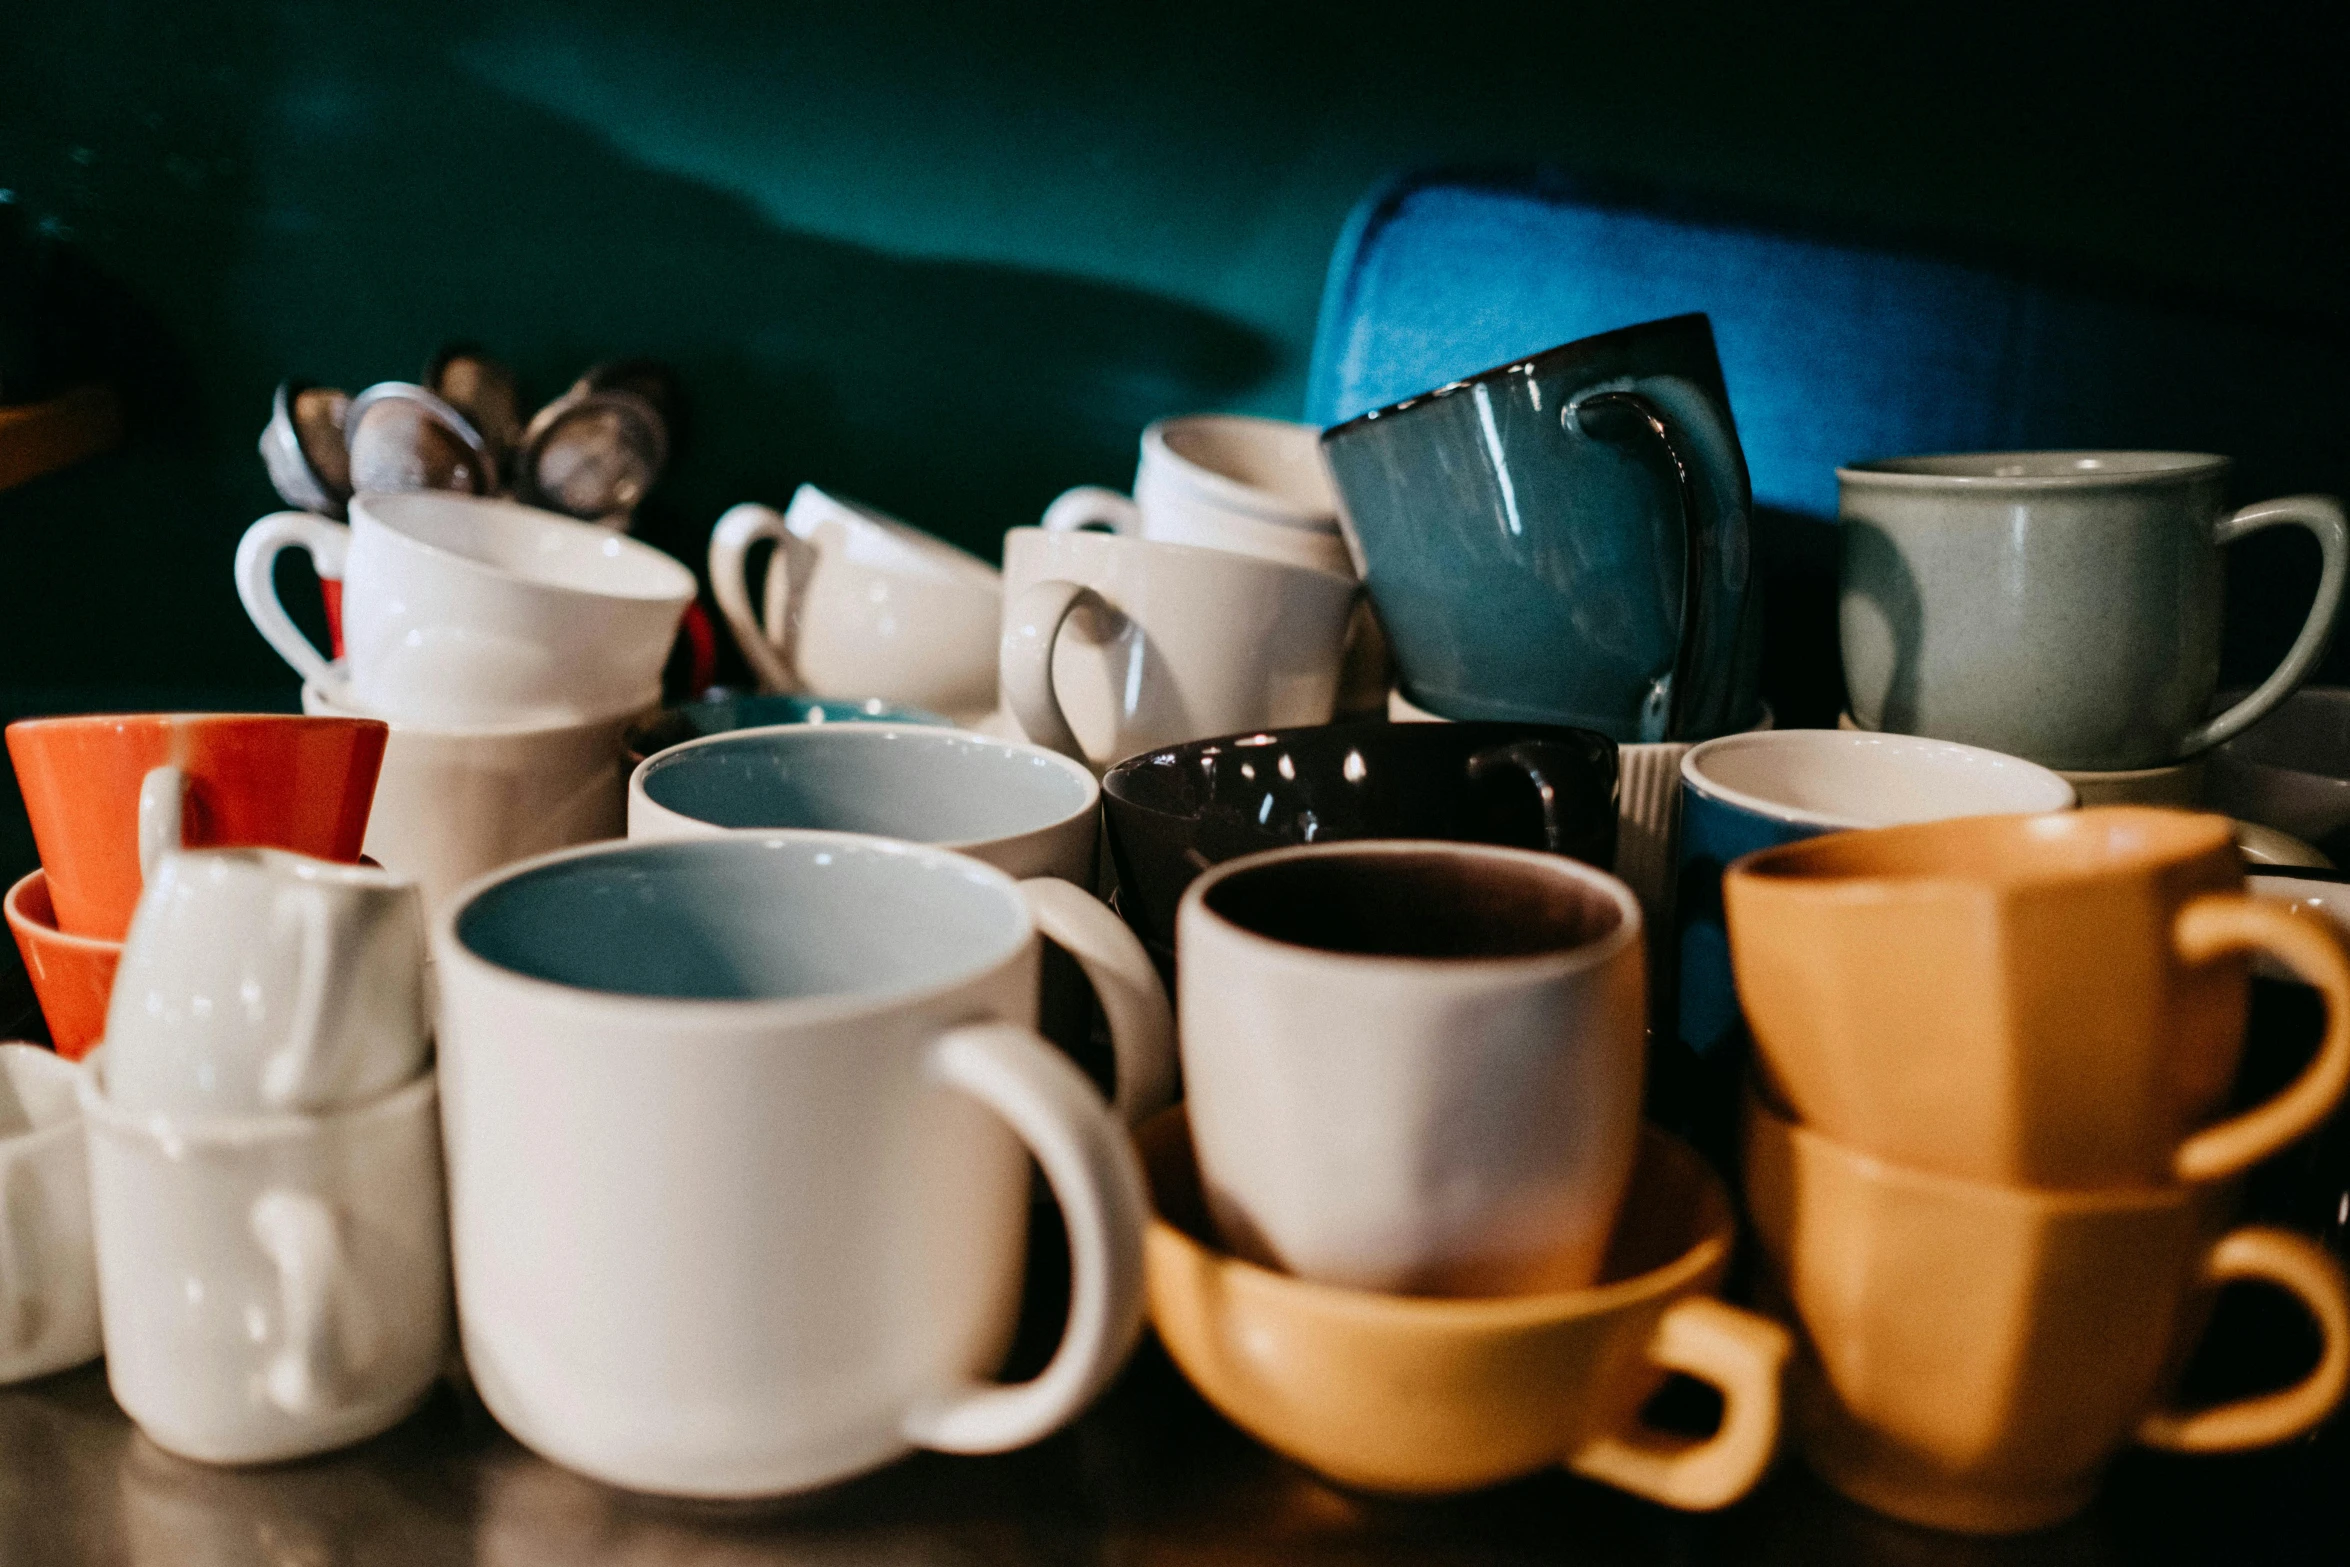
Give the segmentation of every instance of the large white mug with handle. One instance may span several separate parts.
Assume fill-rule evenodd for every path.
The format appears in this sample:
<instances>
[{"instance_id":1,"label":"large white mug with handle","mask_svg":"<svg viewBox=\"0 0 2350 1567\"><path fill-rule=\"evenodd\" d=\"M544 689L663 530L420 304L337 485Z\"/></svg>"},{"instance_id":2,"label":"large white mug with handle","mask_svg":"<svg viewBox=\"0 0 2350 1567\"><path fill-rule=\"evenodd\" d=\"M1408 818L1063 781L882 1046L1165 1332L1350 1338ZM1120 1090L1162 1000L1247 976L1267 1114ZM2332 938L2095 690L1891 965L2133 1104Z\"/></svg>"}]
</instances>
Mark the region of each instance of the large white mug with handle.
<instances>
[{"instance_id":1,"label":"large white mug with handle","mask_svg":"<svg viewBox=\"0 0 2350 1567\"><path fill-rule=\"evenodd\" d=\"M591 846L521 864L476 882L435 924L450 1193L461 1336L474 1383L493 1415L528 1448L606 1482L653 1493L740 1498L804 1491L880 1466L913 1449L990 1453L1034 1443L1076 1417L1116 1374L1140 1331L1145 1188L1132 1145L1100 1095L1035 1030L1039 944L1032 888L1131 943L1115 915L1054 879L1028 884L955 852L851 833L740 831L706 839ZM1019 1311L1032 1154L1064 1215L1071 1252L1071 1304L1060 1348L1033 1381L993 1384ZM1121 1080L1171 1077L1166 1035L1117 1042L1137 1063Z\"/></svg>"},{"instance_id":2,"label":"large white mug with handle","mask_svg":"<svg viewBox=\"0 0 2350 1567\"><path fill-rule=\"evenodd\" d=\"M708 566L714 595L762 690L876 698L961 718L982 715L994 706L995 648L1002 598L1002 581L993 567L944 541L871 508L802 483L784 513L755 503L738 504L723 515L712 532ZM762 588L763 609L755 608L747 555L761 541L774 544Z\"/></svg>"},{"instance_id":3,"label":"large white mug with handle","mask_svg":"<svg viewBox=\"0 0 2350 1567\"><path fill-rule=\"evenodd\" d=\"M613 530L507 502L430 491L356 496L348 528L309 513L287 512L264 517L247 529L234 562L238 594L255 625L291 667L344 708L391 720L444 725L580 722L639 711L659 700L661 675L683 613L698 589L692 571L660 551ZM287 547L306 550L323 576L341 576L345 667L337 667L299 631L275 595L274 560Z\"/></svg>"}]
</instances>

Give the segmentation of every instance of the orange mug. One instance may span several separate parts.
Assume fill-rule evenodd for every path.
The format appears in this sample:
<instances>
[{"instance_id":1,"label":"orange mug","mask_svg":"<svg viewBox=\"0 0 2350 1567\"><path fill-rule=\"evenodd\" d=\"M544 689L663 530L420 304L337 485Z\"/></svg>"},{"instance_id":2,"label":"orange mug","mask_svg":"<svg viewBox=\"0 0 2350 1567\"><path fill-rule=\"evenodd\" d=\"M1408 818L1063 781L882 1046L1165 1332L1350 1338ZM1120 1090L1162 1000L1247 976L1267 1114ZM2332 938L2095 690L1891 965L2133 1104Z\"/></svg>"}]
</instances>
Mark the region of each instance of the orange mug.
<instances>
[{"instance_id":1,"label":"orange mug","mask_svg":"<svg viewBox=\"0 0 2350 1567\"><path fill-rule=\"evenodd\" d=\"M6 738L61 933L122 941L144 885L140 842L144 830L149 848L270 846L348 864L358 859L389 728L380 720L285 715L149 714L26 719L7 726Z\"/></svg>"},{"instance_id":2,"label":"orange mug","mask_svg":"<svg viewBox=\"0 0 2350 1567\"><path fill-rule=\"evenodd\" d=\"M0 904L27 971L58 1055L78 1061L104 1034L112 987L124 942L67 934L57 927L45 872L37 870L17 881Z\"/></svg>"},{"instance_id":3,"label":"orange mug","mask_svg":"<svg viewBox=\"0 0 2350 1567\"><path fill-rule=\"evenodd\" d=\"M1982 817L1827 836L1750 855L1731 866L1722 890L1738 991L1770 1090L1806 1124L1864 1154L1961 1178L2068 1189L2210 1180L2241 1171L2312 1129L2334 1109L2350 1080L2350 950L2333 930L2248 893L2227 819L2146 807L2105 807L2041 816ZM2247 1008L2246 952L2268 953L2327 997L2326 1040L2301 1076L2274 1098L2211 1126L2237 1075Z\"/></svg>"}]
</instances>

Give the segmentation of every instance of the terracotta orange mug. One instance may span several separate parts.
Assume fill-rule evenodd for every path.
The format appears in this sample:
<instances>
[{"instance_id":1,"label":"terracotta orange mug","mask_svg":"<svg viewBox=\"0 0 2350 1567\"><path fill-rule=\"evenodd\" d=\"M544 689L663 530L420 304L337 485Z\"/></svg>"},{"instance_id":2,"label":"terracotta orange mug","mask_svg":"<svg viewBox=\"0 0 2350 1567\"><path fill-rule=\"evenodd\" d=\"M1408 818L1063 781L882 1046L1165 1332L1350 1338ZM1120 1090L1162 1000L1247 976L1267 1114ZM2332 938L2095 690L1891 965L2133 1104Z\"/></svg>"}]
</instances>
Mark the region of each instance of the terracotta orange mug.
<instances>
[{"instance_id":1,"label":"terracotta orange mug","mask_svg":"<svg viewBox=\"0 0 2350 1567\"><path fill-rule=\"evenodd\" d=\"M1792 1342L1780 1325L1714 1299L1733 1245L1734 1216L1720 1181L1690 1148L1648 1128L1602 1282L1584 1289L1470 1299L1379 1294L1312 1282L1243 1261L1212 1244L1183 1109L1173 1108L1138 1134L1158 1211L1144 1242L1151 1319L1171 1358L1210 1402L1258 1439L1343 1484L1404 1493L1460 1492L1556 1466L1669 1506L1693 1510L1723 1507L1748 1492L1769 1466L1780 1425L1780 1375ZM1713 1384L1725 1402L1713 1436L1683 1442L1643 1425L1640 1407L1675 1370Z\"/></svg>"},{"instance_id":2,"label":"terracotta orange mug","mask_svg":"<svg viewBox=\"0 0 2350 1567\"><path fill-rule=\"evenodd\" d=\"M124 942L64 933L57 926L45 872L36 870L18 881L5 895L4 914L27 970L57 1053L77 1061L102 1038L114 980L123 950Z\"/></svg>"},{"instance_id":3,"label":"terracotta orange mug","mask_svg":"<svg viewBox=\"0 0 2350 1567\"><path fill-rule=\"evenodd\" d=\"M2332 930L2248 895L2226 819L2141 807L2107 807L2052 815L1975 818L1816 838L1738 860L1723 883L1737 987L1770 1089L1808 1125L1863 1153L1964 1178L2063 1188L2206 1180L2240 1171L2310 1130L2332 1111L2350 1080L2350 951ZM2209 1127L2236 1077L2246 1016L2246 952L2268 953L2327 997L2329 1028L2315 1059L2286 1090L2253 1109Z\"/></svg>"},{"instance_id":4,"label":"terracotta orange mug","mask_svg":"<svg viewBox=\"0 0 2350 1567\"><path fill-rule=\"evenodd\" d=\"M7 726L6 738L61 932L120 942L143 888L141 838L151 854L164 847L274 847L345 863L358 858L389 730L374 719L232 714L86 715L25 720Z\"/></svg>"},{"instance_id":5,"label":"terracotta orange mug","mask_svg":"<svg viewBox=\"0 0 2350 1567\"><path fill-rule=\"evenodd\" d=\"M1745 1141L1745 1193L1771 1281L1799 1318L1808 1348L1790 1383L1790 1422L1812 1468L1852 1499L1917 1524L1980 1533L2018 1532L2052 1525L2088 1504L2108 1461L2131 1442L2178 1453L2237 1451L2281 1442L2316 1427L2338 1405L2350 1376L2350 1305L2339 1269L2318 1245L2288 1232L2249 1225L2222 1234L2232 1194L2223 1187L2182 1185L2059 1192L1978 1183L1901 1168L1845 1147L1750 1100ZM2229 1281L2262 1281L2294 1295L2316 1323L2321 1344L2317 1365L2293 1387L2183 1414L2163 1400L2198 1335L2208 1292Z\"/></svg>"}]
</instances>

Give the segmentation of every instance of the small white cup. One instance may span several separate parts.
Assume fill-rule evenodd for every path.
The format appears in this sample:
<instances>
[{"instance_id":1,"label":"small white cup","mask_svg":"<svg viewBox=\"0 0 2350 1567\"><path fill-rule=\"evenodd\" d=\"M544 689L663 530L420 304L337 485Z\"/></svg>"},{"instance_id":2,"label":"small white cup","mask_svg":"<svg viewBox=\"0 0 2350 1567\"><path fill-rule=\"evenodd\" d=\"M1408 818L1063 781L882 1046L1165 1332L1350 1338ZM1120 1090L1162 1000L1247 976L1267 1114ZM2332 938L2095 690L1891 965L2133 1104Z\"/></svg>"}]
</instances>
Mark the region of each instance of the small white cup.
<instances>
[{"instance_id":1,"label":"small white cup","mask_svg":"<svg viewBox=\"0 0 2350 1567\"><path fill-rule=\"evenodd\" d=\"M1322 460L1318 427L1267 418L1231 415L1198 415L1156 421L1144 429L1132 497L1086 485L1065 492L1045 511L1040 524L1049 532L1101 527L1127 537L1229 550L1351 577L1359 575L1339 526L1339 499Z\"/></svg>"},{"instance_id":2,"label":"small white cup","mask_svg":"<svg viewBox=\"0 0 2350 1567\"><path fill-rule=\"evenodd\" d=\"M573 723L446 728L393 720L362 848L371 859L416 880L429 915L458 889L489 869L543 852L623 835L626 779L621 764L624 737L635 713ZM313 681L302 689L305 713L371 717L338 702Z\"/></svg>"},{"instance_id":3,"label":"small white cup","mask_svg":"<svg viewBox=\"0 0 2350 1567\"><path fill-rule=\"evenodd\" d=\"M183 1119L325 1109L369 1100L418 1074L426 1064L429 1030L423 995L424 928L415 882L382 868L331 863L272 849L238 848L167 853L151 875L128 934L108 1013L107 1039L111 1098L125 1113Z\"/></svg>"},{"instance_id":4,"label":"small white cup","mask_svg":"<svg viewBox=\"0 0 2350 1567\"><path fill-rule=\"evenodd\" d=\"M1328 722L1333 715L1347 631L1360 586L1348 576L1229 551L1088 532L1022 527L1006 534L1006 593L1000 666L1001 693L1022 737L1100 769L1143 750L1207 736Z\"/></svg>"},{"instance_id":5,"label":"small white cup","mask_svg":"<svg viewBox=\"0 0 2350 1567\"><path fill-rule=\"evenodd\" d=\"M102 1349L90 1208L88 1167L78 1093L81 1069L39 1046L11 1041L0 1045L0 1322L0 1386L47 1375L94 1359Z\"/></svg>"},{"instance_id":6,"label":"small white cup","mask_svg":"<svg viewBox=\"0 0 2350 1567\"><path fill-rule=\"evenodd\" d=\"M449 1268L435 1079L429 1074L363 1105L319 1115L279 1115L178 1125L150 1122L111 1103L103 1048L87 1059L79 1093L89 1140L89 1176L109 1382L116 1400L158 1447L202 1462L243 1464L279 1461L345 1446L390 1427L421 1401L439 1374L450 1344Z\"/></svg>"},{"instance_id":7,"label":"small white cup","mask_svg":"<svg viewBox=\"0 0 2350 1567\"><path fill-rule=\"evenodd\" d=\"M692 572L659 550L605 528L515 504L438 492L360 495L351 502L349 528L308 513L277 513L251 525L239 546L234 570L239 595L256 627L296 671L343 705L391 720L443 725L576 723L640 710L654 702L681 615L697 590ZM271 573L277 554L289 547L306 549L324 576L340 576L347 670L337 668L298 631L277 598Z\"/></svg>"},{"instance_id":8,"label":"small white cup","mask_svg":"<svg viewBox=\"0 0 2350 1567\"><path fill-rule=\"evenodd\" d=\"M940 539L870 508L802 483L784 513L753 503L738 504L721 517L710 538L709 569L714 595L763 690L881 699L965 719L983 714L994 706L1002 582L995 568ZM764 579L764 614L754 610L746 556L762 540L776 545Z\"/></svg>"}]
</instances>

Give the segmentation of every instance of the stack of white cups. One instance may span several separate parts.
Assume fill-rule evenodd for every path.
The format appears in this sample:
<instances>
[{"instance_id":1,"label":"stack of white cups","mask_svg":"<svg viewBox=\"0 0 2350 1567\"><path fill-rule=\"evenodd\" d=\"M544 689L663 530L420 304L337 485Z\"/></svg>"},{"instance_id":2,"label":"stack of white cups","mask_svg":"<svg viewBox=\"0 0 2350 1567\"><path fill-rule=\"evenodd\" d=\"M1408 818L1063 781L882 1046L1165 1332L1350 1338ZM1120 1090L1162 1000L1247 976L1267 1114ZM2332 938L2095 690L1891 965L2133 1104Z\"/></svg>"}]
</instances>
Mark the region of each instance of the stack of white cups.
<instances>
[{"instance_id":1,"label":"stack of white cups","mask_svg":"<svg viewBox=\"0 0 2350 1567\"><path fill-rule=\"evenodd\" d=\"M268 848L169 853L151 874L123 951L103 1045L80 1067L79 1102L88 1145L87 1198L111 1390L156 1445L207 1463L269 1462L323 1451L369 1437L402 1419L428 1392L450 1354L450 1285L435 1076L430 1067L422 908L413 880L372 866L340 865Z\"/></svg>"},{"instance_id":2,"label":"stack of white cups","mask_svg":"<svg viewBox=\"0 0 2350 1567\"><path fill-rule=\"evenodd\" d=\"M623 823L620 744L628 723L659 700L661 672L696 584L690 570L654 548L609 530L514 504L432 492L354 497L348 528L308 513L279 513L256 522L246 533L235 561L238 592L258 629L303 677L305 712L384 718L392 727L364 848L371 859L416 878L430 906L487 869L551 849L620 835ZM330 662L295 626L274 593L272 564L287 546L307 550L324 577L340 577L344 660Z\"/></svg>"}]
</instances>

